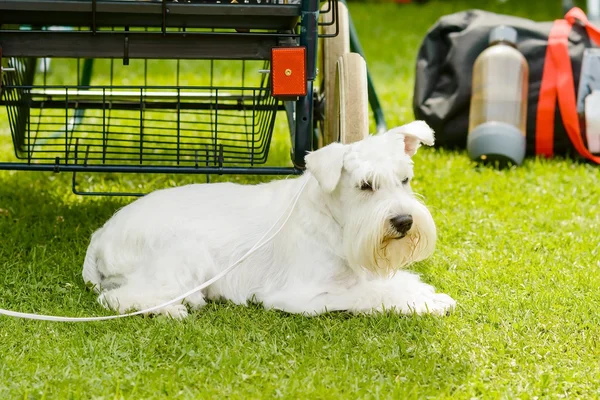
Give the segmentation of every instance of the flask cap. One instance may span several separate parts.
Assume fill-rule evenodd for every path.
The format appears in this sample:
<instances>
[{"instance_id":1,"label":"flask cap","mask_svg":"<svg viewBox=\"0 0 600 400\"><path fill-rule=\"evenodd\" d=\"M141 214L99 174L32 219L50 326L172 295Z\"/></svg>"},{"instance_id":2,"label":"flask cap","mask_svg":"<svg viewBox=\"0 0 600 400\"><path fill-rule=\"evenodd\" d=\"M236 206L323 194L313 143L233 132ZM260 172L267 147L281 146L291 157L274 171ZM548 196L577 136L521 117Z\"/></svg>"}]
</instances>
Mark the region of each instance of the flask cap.
<instances>
[{"instance_id":1,"label":"flask cap","mask_svg":"<svg viewBox=\"0 0 600 400\"><path fill-rule=\"evenodd\" d=\"M495 42L502 41L515 45L517 44L517 30L509 26L504 25L500 25L492 30L489 37L489 42L490 44Z\"/></svg>"}]
</instances>

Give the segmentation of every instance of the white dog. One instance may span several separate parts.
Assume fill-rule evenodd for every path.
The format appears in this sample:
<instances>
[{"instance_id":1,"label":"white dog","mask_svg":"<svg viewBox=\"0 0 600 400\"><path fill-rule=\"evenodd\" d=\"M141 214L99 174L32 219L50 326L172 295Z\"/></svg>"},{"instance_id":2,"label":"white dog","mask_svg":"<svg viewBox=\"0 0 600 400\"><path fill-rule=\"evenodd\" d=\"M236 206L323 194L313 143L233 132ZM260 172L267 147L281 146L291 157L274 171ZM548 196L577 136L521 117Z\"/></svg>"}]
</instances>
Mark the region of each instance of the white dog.
<instances>
[{"instance_id":1,"label":"white dog","mask_svg":"<svg viewBox=\"0 0 600 400\"><path fill-rule=\"evenodd\" d=\"M92 236L83 267L83 278L100 293L99 303L120 313L156 306L178 296L210 279L236 261L255 245L290 205L303 183L306 185L287 223L273 240L209 287L186 298L183 302L156 311L177 318L187 317L187 305L196 309L205 305L207 299L227 299L237 304L258 301L268 308L313 315L334 310L345 310L356 313L391 310L402 313L424 313L445 314L454 307L455 301L447 295L437 293L417 276L398 269L432 255L436 240L436 228L428 209L416 199L409 186L413 171L411 158L421 143L433 145L433 131L423 122L417 121L349 145L333 143L306 156L307 173L301 177L256 185L238 185L230 183L198 184L157 191L123 208Z\"/></svg>"}]
</instances>

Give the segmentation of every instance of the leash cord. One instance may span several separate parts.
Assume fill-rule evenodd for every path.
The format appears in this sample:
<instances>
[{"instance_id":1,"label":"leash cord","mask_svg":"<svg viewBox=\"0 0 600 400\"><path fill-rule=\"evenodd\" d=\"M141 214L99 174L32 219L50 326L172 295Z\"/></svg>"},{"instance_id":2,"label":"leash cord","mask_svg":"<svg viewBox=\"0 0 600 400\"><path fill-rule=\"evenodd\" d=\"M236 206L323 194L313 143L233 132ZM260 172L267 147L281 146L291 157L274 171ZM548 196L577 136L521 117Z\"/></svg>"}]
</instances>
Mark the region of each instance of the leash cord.
<instances>
[{"instance_id":1,"label":"leash cord","mask_svg":"<svg viewBox=\"0 0 600 400\"><path fill-rule=\"evenodd\" d=\"M187 297L199 291L204 289L222 278L226 275L255 252L273 240L279 234L290 218L305 187L310 178L307 174L307 178L294 197L290 207L288 206L273 225L269 228L251 249L246 252L243 256L231 265L209 280L181 295L162 304L138 311L124 314L96 317L66 317L36 314L32 313L17 312L0 308L0 315L25 319L38 320L57 322L83 322L102 321L128 317L137 315L146 314L160 309L182 300ZM287 215L279 228L269 237L263 241L264 238L273 230L286 214L287 211Z\"/></svg>"}]
</instances>

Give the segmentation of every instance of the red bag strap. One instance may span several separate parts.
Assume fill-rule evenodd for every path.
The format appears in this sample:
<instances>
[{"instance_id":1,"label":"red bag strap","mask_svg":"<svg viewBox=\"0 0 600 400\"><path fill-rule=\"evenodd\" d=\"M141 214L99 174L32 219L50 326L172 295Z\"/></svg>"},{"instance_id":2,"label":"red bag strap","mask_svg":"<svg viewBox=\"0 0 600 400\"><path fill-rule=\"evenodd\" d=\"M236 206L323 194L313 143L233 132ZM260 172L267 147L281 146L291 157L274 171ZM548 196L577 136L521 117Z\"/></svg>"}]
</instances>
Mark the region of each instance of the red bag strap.
<instances>
[{"instance_id":1,"label":"red bag strap","mask_svg":"<svg viewBox=\"0 0 600 400\"><path fill-rule=\"evenodd\" d=\"M575 7L565 14L565 19L572 25L576 23L579 23L585 27L588 35L590 39L600 46L600 29L591 24L588 20L586 14L579 8Z\"/></svg>"},{"instance_id":2,"label":"red bag strap","mask_svg":"<svg viewBox=\"0 0 600 400\"><path fill-rule=\"evenodd\" d=\"M554 124L555 110L557 99L557 89L556 84L558 72L554 63L551 50L554 43L567 40L569 33L571 29L570 25L565 27L564 21L560 20L554 23L550 31L545 59L541 85L538 102L538 106L536 118L536 136L535 134L536 154L551 157L554 152Z\"/></svg>"},{"instance_id":3,"label":"red bag strap","mask_svg":"<svg viewBox=\"0 0 600 400\"><path fill-rule=\"evenodd\" d=\"M584 25L591 39L600 45L600 30L589 23L586 16L581 9L575 8L568 12L564 19L555 21L550 32L545 61L536 118L536 153L542 155L549 156L553 154L554 119L556 102L557 98L563 124L570 139L578 153L584 157L600 165L600 157L592 155L585 145L582 138L576 108L576 100L571 61L568 46L568 36L573 24L578 22Z\"/></svg>"}]
</instances>

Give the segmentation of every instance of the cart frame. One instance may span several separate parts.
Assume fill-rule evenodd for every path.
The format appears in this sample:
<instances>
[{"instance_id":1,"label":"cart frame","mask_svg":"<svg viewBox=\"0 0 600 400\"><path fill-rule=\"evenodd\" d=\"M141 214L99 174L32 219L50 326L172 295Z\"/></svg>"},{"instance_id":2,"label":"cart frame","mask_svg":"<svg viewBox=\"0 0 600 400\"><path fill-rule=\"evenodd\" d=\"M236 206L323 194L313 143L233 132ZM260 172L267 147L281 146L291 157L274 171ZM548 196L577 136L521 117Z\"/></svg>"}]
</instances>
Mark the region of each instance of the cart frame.
<instances>
[{"instance_id":1,"label":"cart frame","mask_svg":"<svg viewBox=\"0 0 600 400\"><path fill-rule=\"evenodd\" d=\"M317 119L323 118L314 84L317 77L317 54L320 38L326 40L338 33L336 14L339 0L327 0L334 17L328 24L336 24L334 35L319 33L319 0L302 0L300 4L270 5L175 3L165 0L146 2L87 0L0 0L0 60L57 57L85 59L83 73L77 87L83 91L99 90L103 88L90 86L93 58L121 59L126 66L131 59L149 59L270 60L272 49L282 47L304 47L306 51L306 81L305 95L277 100L275 110L286 110L292 146L292 167L272 167L257 165L226 165L223 145L215 146L210 162L197 159L191 164L181 165L178 157L174 165L151 165L143 163L141 157L138 165L127 163L89 163L86 151L76 142L67 144L76 148L49 160L37 160L32 155L34 148L30 147L22 162L0 162L0 170L131 173L274 175L301 174L305 166L304 159L306 153L316 148ZM31 94L41 87L33 84L33 76L14 86L6 77L11 72L3 61L2 92L17 88L28 95L12 101L2 96L2 104L21 108L27 99L27 107L37 106ZM378 132L386 129L384 116L370 76L367 70L369 102L373 111ZM41 28L48 25L81 26L84 21L89 30L50 31ZM350 36L352 50L362 55L362 50L355 30L351 23ZM84 101L72 106L75 110L74 119L86 113ZM24 132L30 132L31 118L30 114L20 117ZM111 25L124 26L123 30L105 29ZM146 31L131 29L137 27L152 28ZM49 98L45 98L44 106L52 105ZM178 94L177 113L182 108ZM32 26L28 31L21 27L25 24ZM202 31L196 28L211 28L211 31ZM69 135L65 127L65 144ZM49 86L44 88L47 93L53 88ZM146 99L140 99L141 109ZM271 130L266 146L270 145ZM107 99L105 87L102 98ZM69 103L67 89L65 103Z\"/></svg>"}]
</instances>

